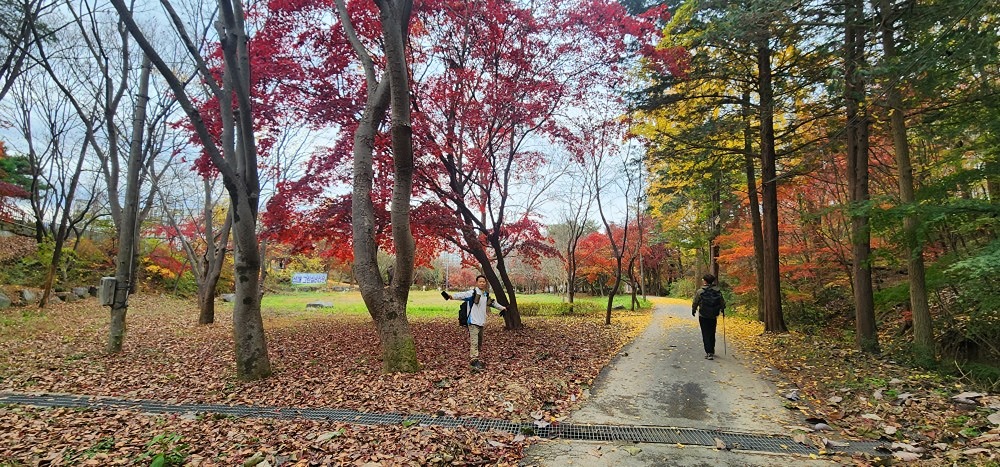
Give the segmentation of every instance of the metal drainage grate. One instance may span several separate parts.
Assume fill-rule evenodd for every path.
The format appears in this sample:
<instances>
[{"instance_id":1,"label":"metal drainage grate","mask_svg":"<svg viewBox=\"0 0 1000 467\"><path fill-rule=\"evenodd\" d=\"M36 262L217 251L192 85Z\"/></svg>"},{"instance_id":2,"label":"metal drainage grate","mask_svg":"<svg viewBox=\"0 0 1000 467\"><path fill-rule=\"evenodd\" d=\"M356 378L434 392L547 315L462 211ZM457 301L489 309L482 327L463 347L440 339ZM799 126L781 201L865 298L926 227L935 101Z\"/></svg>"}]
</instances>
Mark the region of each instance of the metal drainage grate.
<instances>
[{"instance_id":1,"label":"metal drainage grate","mask_svg":"<svg viewBox=\"0 0 1000 467\"><path fill-rule=\"evenodd\" d=\"M716 437L734 450L780 453L811 454L818 453L816 448L800 444L788 437L676 427L562 424L537 427L532 424L520 424L498 419L440 417L423 414L373 413L331 408L287 408L239 405L235 406L212 404L175 404L146 400L136 400L68 395L36 395L5 392L0 394L0 404L15 404L49 408L64 407L115 410L125 409L158 414L183 413L209 413L240 417L334 421L366 425L398 425L406 421L414 421L424 425L450 427L464 426L483 431L497 430L512 433L534 434L542 438L612 442L618 441L646 443L716 446ZM878 454L889 452L884 443L851 441L846 446L834 450L847 453Z\"/></svg>"}]
</instances>

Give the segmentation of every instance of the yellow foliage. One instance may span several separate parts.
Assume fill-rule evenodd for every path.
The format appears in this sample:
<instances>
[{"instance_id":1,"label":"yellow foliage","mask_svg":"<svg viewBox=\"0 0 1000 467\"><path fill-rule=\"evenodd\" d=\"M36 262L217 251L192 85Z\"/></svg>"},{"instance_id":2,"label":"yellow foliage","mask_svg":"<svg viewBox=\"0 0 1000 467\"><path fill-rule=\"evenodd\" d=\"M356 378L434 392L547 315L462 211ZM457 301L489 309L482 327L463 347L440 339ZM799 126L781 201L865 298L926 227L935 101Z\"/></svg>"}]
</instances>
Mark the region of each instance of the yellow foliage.
<instances>
[{"instance_id":1,"label":"yellow foliage","mask_svg":"<svg viewBox=\"0 0 1000 467\"><path fill-rule=\"evenodd\" d=\"M157 277L162 279L171 280L176 278L177 276L175 273L166 268L161 267L153 264L151 264L147 266L146 265L145 270L148 276L153 277Z\"/></svg>"}]
</instances>

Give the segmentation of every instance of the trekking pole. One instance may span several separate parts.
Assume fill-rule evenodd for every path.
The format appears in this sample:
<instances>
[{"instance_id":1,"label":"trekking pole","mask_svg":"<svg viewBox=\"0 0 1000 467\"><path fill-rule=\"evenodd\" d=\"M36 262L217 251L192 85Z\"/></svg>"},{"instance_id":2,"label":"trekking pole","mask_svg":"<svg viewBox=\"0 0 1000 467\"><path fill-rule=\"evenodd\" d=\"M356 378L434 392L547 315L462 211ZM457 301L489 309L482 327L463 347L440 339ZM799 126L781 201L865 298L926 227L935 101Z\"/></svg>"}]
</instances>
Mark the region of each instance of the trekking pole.
<instances>
[{"instance_id":1,"label":"trekking pole","mask_svg":"<svg viewBox=\"0 0 1000 467\"><path fill-rule=\"evenodd\" d=\"M724 355L728 356L727 349L726 332L725 317L724 313L723 312L722 319L724 335Z\"/></svg>"}]
</instances>

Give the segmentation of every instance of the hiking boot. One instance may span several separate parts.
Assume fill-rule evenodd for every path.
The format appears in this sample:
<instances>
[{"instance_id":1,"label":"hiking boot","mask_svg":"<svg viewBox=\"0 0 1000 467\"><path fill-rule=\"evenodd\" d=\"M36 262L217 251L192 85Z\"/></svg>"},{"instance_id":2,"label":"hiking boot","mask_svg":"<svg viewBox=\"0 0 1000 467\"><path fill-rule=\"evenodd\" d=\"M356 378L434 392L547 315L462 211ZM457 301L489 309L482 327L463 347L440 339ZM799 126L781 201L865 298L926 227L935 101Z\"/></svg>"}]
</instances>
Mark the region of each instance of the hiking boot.
<instances>
[{"instance_id":1,"label":"hiking boot","mask_svg":"<svg viewBox=\"0 0 1000 467\"><path fill-rule=\"evenodd\" d=\"M707 353L706 359L710 360L714 360L714 354L710 353L708 355Z\"/></svg>"}]
</instances>

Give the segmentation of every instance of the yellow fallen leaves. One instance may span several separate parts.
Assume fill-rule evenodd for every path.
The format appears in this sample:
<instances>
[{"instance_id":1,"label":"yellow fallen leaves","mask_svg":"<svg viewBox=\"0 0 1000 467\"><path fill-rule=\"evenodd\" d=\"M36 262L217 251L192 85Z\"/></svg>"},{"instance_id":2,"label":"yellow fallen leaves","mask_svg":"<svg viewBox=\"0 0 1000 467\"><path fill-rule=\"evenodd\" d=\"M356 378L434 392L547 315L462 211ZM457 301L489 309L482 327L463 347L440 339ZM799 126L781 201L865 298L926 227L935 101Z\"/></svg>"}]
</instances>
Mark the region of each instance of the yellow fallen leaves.
<instances>
[{"instance_id":1,"label":"yellow fallen leaves","mask_svg":"<svg viewBox=\"0 0 1000 467\"><path fill-rule=\"evenodd\" d=\"M741 342L759 337L764 331L763 323L749 320L740 316L728 316L719 319L725 319L726 332L728 337L739 339ZM718 325L722 326L722 320Z\"/></svg>"}]
</instances>

